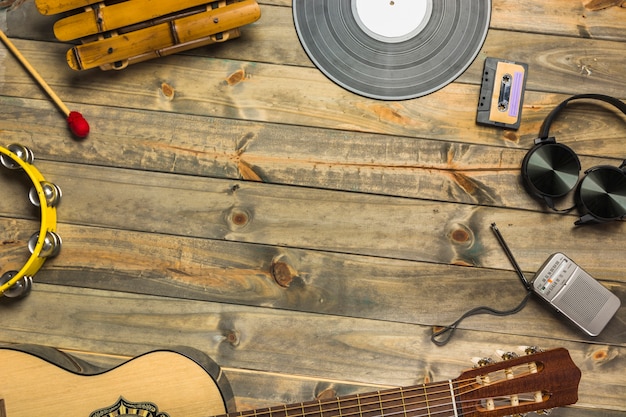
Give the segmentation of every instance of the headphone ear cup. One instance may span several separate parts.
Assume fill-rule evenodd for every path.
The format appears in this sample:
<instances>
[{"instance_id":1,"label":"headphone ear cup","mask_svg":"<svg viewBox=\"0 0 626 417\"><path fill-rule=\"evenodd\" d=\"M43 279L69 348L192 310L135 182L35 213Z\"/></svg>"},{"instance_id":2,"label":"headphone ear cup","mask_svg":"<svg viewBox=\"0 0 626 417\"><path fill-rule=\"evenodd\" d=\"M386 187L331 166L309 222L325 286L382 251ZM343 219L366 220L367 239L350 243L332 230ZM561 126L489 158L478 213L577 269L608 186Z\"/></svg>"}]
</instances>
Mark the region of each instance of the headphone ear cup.
<instances>
[{"instance_id":1,"label":"headphone ear cup","mask_svg":"<svg viewBox=\"0 0 626 417\"><path fill-rule=\"evenodd\" d=\"M577 188L575 197L577 206L582 213L587 213L594 217L597 222L604 222L626 218L626 173L617 167L604 165L589 169Z\"/></svg>"},{"instance_id":2,"label":"headphone ear cup","mask_svg":"<svg viewBox=\"0 0 626 417\"><path fill-rule=\"evenodd\" d=\"M558 198L564 196L575 188L578 181L581 165L577 156L573 150L565 145L557 143L543 143L532 148L525 157L522 163L522 176L526 187L530 193L543 199L550 198Z\"/></svg>"}]
</instances>

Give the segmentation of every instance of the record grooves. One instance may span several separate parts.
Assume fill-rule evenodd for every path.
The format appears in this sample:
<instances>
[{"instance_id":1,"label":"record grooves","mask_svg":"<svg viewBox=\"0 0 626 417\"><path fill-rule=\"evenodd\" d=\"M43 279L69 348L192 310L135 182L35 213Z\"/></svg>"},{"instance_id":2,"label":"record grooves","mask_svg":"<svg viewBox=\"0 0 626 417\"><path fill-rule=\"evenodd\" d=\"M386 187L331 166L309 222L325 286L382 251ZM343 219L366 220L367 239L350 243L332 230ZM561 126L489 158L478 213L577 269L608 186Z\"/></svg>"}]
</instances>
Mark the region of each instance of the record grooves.
<instances>
[{"instance_id":1,"label":"record grooves","mask_svg":"<svg viewBox=\"0 0 626 417\"><path fill-rule=\"evenodd\" d=\"M453 81L465 71L477 56L487 35L491 12L491 0L293 0L293 12L294 22L300 42L311 60L329 79L347 90L366 97L384 100L403 100L423 96L440 89Z\"/></svg>"}]
</instances>

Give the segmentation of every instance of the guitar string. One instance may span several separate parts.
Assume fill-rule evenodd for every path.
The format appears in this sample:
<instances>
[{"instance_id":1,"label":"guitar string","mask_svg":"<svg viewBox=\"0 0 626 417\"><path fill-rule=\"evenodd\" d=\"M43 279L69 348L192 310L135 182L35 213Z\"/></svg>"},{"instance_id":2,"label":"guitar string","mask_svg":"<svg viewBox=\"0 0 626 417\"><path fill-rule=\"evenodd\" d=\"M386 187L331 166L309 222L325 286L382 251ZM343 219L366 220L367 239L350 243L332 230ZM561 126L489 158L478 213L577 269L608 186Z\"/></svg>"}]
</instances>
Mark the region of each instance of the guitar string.
<instances>
[{"instance_id":1,"label":"guitar string","mask_svg":"<svg viewBox=\"0 0 626 417\"><path fill-rule=\"evenodd\" d=\"M340 398L335 400L331 400L297 404L293 405L291 409L287 406L268 409L268 411L262 410L252 410L248 415L268 414L270 415L274 412L285 412L286 415L297 417L306 414L289 414L289 411L300 410L306 407L319 407L322 412L328 412L339 411L339 408L333 409L328 408L324 410L320 407L337 404L338 406L340 402L355 401L359 401L363 399L379 398L381 395L385 396L403 394L403 391L408 393L421 391L424 386L417 386L407 389L394 389L350 397ZM481 386L474 386L475 379L468 379L464 381L457 380L456 383L471 382L471 384L464 385L460 385L457 391L470 386L474 388L461 393L468 393L484 388ZM399 397L389 400L382 401L376 400L370 403L363 404L361 403L360 407L373 406L381 407L386 403L398 402L401 398ZM427 387L434 388L441 386L445 386L447 390L443 391L431 392L431 396L444 393L447 395L449 391L447 388L450 382L446 382L439 382ZM403 397L406 399L422 398L424 395L420 393L416 396L408 397ZM451 401L450 403L438 403L438 407L449 405L454 405ZM523 364L516 367L523 367L529 364ZM419 405L419 402L409 405ZM243 416L244 411L238 414ZM478 400L470 400L470 402L474 402ZM357 415L361 413L352 413Z\"/></svg>"},{"instance_id":2,"label":"guitar string","mask_svg":"<svg viewBox=\"0 0 626 417\"><path fill-rule=\"evenodd\" d=\"M354 416L361 416L368 415L371 417L384 417L401 415L408 416L419 417L434 416L442 414L451 415L454 411L453 404L463 404L480 402L482 400L486 400L487 398L482 399L477 399L452 402L445 402L437 404L432 407L428 407L404 409L405 407L399 405L395 408L403 408L403 411L387 412L381 409L379 413L375 413L379 410L367 410L345 414L339 413L341 417ZM326 414L340 411L340 408L328 409L306 413L306 407L314 407L318 404L305 404L302 413L292 414L285 412L285 416L294 417L312 415L324 416ZM258 412L262 410L255 410L247 415L256 417L264 415L272 416L274 412L270 411ZM526 401L537 404L529 394L526 399L522 394L519 398L522 402ZM280 413L285 411L278 409L273 409L276 414ZM357 404L354 406L346 407L343 409L355 408L359 408ZM447 407L438 411L432 409ZM415 403L415 405L421 405L426 403L422 402L420 403ZM494 400L504 399L495 396ZM234 414L246 415L244 412ZM523 403L519 406L525 405ZM427 412L422 411L427 410Z\"/></svg>"},{"instance_id":3,"label":"guitar string","mask_svg":"<svg viewBox=\"0 0 626 417\"><path fill-rule=\"evenodd\" d=\"M426 401L420 401L413 403L406 403L402 404L398 402L401 401L424 398L426 396L420 392L425 388L447 387L445 390L428 392L431 396L446 394L446 399L450 392L449 385L451 381L441 382L430 385L423 385L407 388L394 389L372 393L323 401L304 403L281 407L274 407L267 409L236 413L234 413L240 416L256 416L265 414L270 416L274 413L280 413L284 412L285 416L294 417L300 417L306 415L306 412L301 412L294 414L289 414L289 411L304 410L312 407L316 408L319 407L320 411L316 411L308 414L327 413L340 411L340 403L346 403L350 401L356 401L356 405L350 406L347 405L343 408L357 408L361 409L368 406L379 407L384 407L384 404L389 404L396 403L396 408L403 408L406 406L412 406L427 405L422 409L429 409L437 407L452 406L454 405L453 401L436 403L434 407L428 407ZM470 393L484 388L484 386L475 386L476 380L474 379L452 381L459 385L455 390L457 395ZM342 417L349 417L353 415L363 415L363 412L354 412L347 414L340 413ZM392 395L402 395L393 399L381 400L377 400L376 398L384 397ZM482 399L472 399L474 400L456 401L456 404L479 401ZM374 399L374 401L367 403L361 403L365 399ZM405 412L405 411L395 413L382 413L382 415L392 415ZM404 393L417 393L419 394L406 397ZM323 409L324 406L331 406L337 404L337 408L329 408ZM416 408L410 410L406 410L407 413L421 410ZM517 378L530 374L530 372L518 375ZM527 367L528 364L523 364L516 367ZM473 388L461 392L461 390L469 387Z\"/></svg>"},{"instance_id":4,"label":"guitar string","mask_svg":"<svg viewBox=\"0 0 626 417\"><path fill-rule=\"evenodd\" d=\"M356 395L352 397L346 397L330 400L314 402L295 404L290 407L286 406L260 410L254 410L246 412L241 412L241 414L246 413L250 415L267 414L274 412L286 412L298 410L308 407L319 407L335 405L341 402L345 404L350 401L360 401L364 399L373 399L382 396L386 396L402 394L402 397L396 397L382 401L376 400L369 403L360 403L361 408L369 406L384 406L385 403L392 403L400 401L401 399L408 400L425 397L421 392L423 389L423 385L407 388L395 389L360 395ZM476 387L472 384L476 382L473 378L462 381L458 380L454 382L460 383L467 382L467 385L461 385L455 390L459 391L465 388L471 387L473 388L456 394L464 394L479 390L484 387L480 386ZM440 386L445 386L447 390L437 391L433 391L428 394L433 395L449 394L449 381L436 383L427 387L434 388ZM326 412L339 411L339 407L334 409L330 408L323 409L322 412ZM417 395L405 397L403 394L413 392L419 393ZM425 404L425 401L409 404L412 405ZM452 405L452 402L448 403L441 403L436 406L447 405ZM359 407L358 402L357 405L345 407L346 408L352 408ZM299 416L302 414L288 414L291 416ZM468 400L474 402L477 400Z\"/></svg>"}]
</instances>

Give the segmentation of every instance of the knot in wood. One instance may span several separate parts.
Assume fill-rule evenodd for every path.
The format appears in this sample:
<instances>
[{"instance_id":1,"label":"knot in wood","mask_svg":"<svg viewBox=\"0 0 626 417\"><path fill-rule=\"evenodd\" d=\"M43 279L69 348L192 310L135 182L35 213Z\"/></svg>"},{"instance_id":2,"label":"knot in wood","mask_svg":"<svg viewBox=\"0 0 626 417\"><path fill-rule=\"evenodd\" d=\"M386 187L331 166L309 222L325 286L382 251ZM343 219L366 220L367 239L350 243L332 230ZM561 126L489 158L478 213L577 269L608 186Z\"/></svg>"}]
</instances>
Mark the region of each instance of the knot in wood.
<instances>
[{"instance_id":1,"label":"knot in wood","mask_svg":"<svg viewBox=\"0 0 626 417\"><path fill-rule=\"evenodd\" d=\"M161 86L161 91L164 96L170 101L174 99L175 93L175 89L170 85L166 83L162 83Z\"/></svg>"},{"instance_id":2,"label":"knot in wood","mask_svg":"<svg viewBox=\"0 0 626 417\"><path fill-rule=\"evenodd\" d=\"M250 212L247 209L239 207L233 207L230 211L226 213L226 219L229 225L232 230L237 230L246 227L250 222L252 217Z\"/></svg>"},{"instance_id":3,"label":"knot in wood","mask_svg":"<svg viewBox=\"0 0 626 417\"><path fill-rule=\"evenodd\" d=\"M245 80L246 76L245 72L243 69L239 69L227 77L226 81L229 86L233 86Z\"/></svg>"},{"instance_id":4,"label":"knot in wood","mask_svg":"<svg viewBox=\"0 0 626 417\"><path fill-rule=\"evenodd\" d=\"M601 366L606 364L610 362L617 357L618 354L616 350L612 349L607 346L603 346L589 353L588 357L595 366Z\"/></svg>"},{"instance_id":5,"label":"knot in wood","mask_svg":"<svg viewBox=\"0 0 626 417\"><path fill-rule=\"evenodd\" d=\"M242 212L234 212L232 215L231 219L234 224L238 226L243 226L247 224L249 220L248 216L246 213Z\"/></svg>"},{"instance_id":6,"label":"knot in wood","mask_svg":"<svg viewBox=\"0 0 626 417\"><path fill-rule=\"evenodd\" d=\"M296 272L290 265L285 262L277 261L272 264L271 273L276 283L280 286L284 288L288 288L291 284L293 280L296 276Z\"/></svg>"},{"instance_id":7,"label":"knot in wood","mask_svg":"<svg viewBox=\"0 0 626 417\"><path fill-rule=\"evenodd\" d=\"M225 336L225 340L231 345L235 347L239 345L240 343L240 337L239 332L235 331L229 331Z\"/></svg>"},{"instance_id":8,"label":"knot in wood","mask_svg":"<svg viewBox=\"0 0 626 417\"><path fill-rule=\"evenodd\" d=\"M458 243L466 243L471 239L470 235L467 231L467 230L462 229L458 229L453 231L451 236L453 241L457 242Z\"/></svg>"}]
</instances>

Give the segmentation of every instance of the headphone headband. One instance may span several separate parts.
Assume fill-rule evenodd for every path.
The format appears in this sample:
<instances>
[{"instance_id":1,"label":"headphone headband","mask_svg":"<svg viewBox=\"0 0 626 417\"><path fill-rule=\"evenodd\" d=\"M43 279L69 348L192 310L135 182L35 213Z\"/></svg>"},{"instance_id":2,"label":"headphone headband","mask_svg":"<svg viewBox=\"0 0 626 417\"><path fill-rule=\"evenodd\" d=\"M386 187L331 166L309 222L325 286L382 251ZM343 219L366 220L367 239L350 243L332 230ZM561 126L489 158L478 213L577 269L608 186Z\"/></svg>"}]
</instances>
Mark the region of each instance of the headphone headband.
<instances>
[{"instance_id":1,"label":"headphone headband","mask_svg":"<svg viewBox=\"0 0 626 417\"><path fill-rule=\"evenodd\" d=\"M27 294L30 288L33 276L37 273L48 257L56 256L61 248L61 239L56 233L57 218L56 213L56 206L61 200L61 189L54 184L47 182L41 173L32 163L34 158L32 152L28 148L18 144L13 144L5 148L0 146L0 162L7 168L13 170L21 169L26 173L33 185L29 193L29 198L32 204L40 207L41 221L40 230L29 239L28 246L31 255L22 268L18 271L8 271L0 276L0 296L4 295L8 297L21 297Z\"/></svg>"},{"instance_id":2,"label":"headphone headband","mask_svg":"<svg viewBox=\"0 0 626 417\"><path fill-rule=\"evenodd\" d=\"M578 94L580 95L575 95L565 100L551 111L543 122L539 135L539 139L545 139L549 137L549 131L552 124L557 115L572 101L576 100L587 99L602 101L612 105L618 109L624 114L626 115L626 104L614 97L600 94Z\"/></svg>"}]
</instances>

